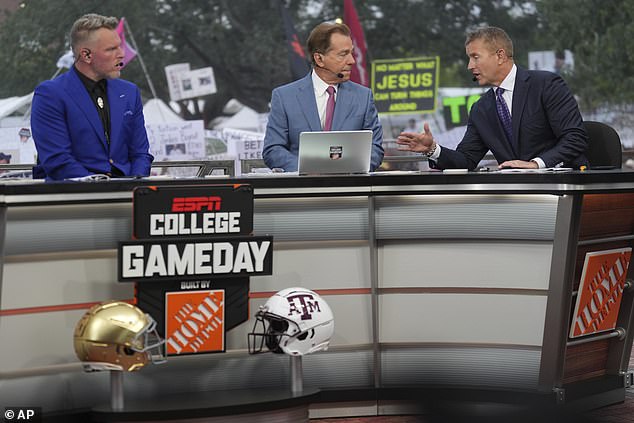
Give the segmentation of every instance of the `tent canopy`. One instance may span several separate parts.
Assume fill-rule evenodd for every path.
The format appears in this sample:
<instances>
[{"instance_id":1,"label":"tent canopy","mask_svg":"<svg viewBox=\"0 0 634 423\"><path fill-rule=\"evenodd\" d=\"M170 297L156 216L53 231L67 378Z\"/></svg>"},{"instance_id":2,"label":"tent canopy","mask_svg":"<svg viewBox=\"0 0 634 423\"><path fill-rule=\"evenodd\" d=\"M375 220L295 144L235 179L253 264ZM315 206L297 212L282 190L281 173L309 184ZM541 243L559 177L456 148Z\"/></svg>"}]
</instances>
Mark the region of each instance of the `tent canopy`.
<instances>
[{"instance_id":1,"label":"tent canopy","mask_svg":"<svg viewBox=\"0 0 634 423\"><path fill-rule=\"evenodd\" d=\"M163 101L155 98L156 99L151 99L146 102L143 109L144 113L145 122L153 124L156 123L162 123L179 122L185 120L177 114Z\"/></svg>"},{"instance_id":2,"label":"tent canopy","mask_svg":"<svg viewBox=\"0 0 634 423\"><path fill-rule=\"evenodd\" d=\"M4 118L18 112L23 115L26 114L30 106L33 97L33 93L31 93L21 97L11 97L3 99L0 99L0 119Z\"/></svg>"},{"instance_id":3,"label":"tent canopy","mask_svg":"<svg viewBox=\"0 0 634 423\"><path fill-rule=\"evenodd\" d=\"M257 132L261 126L260 118L259 114L252 109L245 106L240 109L237 113L215 126L214 129L223 129L227 128L247 130Z\"/></svg>"}]
</instances>

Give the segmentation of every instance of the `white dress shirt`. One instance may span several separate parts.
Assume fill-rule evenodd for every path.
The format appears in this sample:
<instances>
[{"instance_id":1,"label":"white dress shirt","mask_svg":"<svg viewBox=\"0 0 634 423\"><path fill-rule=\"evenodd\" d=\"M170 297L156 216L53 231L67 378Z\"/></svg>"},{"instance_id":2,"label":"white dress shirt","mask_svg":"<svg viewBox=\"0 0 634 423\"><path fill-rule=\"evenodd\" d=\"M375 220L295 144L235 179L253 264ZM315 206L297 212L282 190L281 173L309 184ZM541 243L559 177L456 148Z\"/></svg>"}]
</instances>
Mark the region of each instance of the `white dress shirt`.
<instances>
[{"instance_id":1,"label":"white dress shirt","mask_svg":"<svg viewBox=\"0 0 634 423\"><path fill-rule=\"evenodd\" d=\"M329 95L326 90L330 85L325 82L312 70L312 80L316 101L317 108L321 125L322 129L325 123L326 107ZM338 89L338 85L332 85L335 89L335 101L336 101Z\"/></svg>"}]
</instances>

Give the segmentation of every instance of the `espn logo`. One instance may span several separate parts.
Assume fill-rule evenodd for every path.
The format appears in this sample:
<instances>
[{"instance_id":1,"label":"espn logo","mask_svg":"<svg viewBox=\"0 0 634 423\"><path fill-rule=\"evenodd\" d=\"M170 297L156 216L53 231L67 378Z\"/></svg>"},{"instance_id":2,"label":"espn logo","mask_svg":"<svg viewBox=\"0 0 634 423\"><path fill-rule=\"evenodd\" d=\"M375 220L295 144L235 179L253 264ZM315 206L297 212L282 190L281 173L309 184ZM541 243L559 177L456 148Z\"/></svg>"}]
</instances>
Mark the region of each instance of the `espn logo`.
<instances>
[{"instance_id":1,"label":"espn logo","mask_svg":"<svg viewBox=\"0 0 634 423\"><path fill-rule=\"evenodd\" d=\"M173 199L171 212L198 212L203 210L212 211L217 211L221 209L222 198L218 196L201 196L197 197L177 197Z\"/></svg>"}]
</instances>

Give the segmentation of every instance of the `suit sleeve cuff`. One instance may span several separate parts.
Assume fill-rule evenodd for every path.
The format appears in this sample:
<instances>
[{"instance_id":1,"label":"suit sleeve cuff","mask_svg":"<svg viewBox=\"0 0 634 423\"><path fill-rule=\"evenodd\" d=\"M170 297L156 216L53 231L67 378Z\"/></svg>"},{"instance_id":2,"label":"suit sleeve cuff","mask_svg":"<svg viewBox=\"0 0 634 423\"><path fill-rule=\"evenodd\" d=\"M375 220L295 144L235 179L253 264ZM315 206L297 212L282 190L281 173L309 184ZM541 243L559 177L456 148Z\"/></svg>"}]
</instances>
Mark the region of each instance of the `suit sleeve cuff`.
<instances>
[{"instance_id":1,"label":"suit sleeve cuff","mask_svg":"<svg viewBox=\"0 0 634 423\"><path fill-rule=\"evenodd\" d=\"M539 169L547 168L546 167L545 163L541 158L537 157L535 159L534 157L531 161L535 162L538 166Z\"/></svg>"}]
</instances>

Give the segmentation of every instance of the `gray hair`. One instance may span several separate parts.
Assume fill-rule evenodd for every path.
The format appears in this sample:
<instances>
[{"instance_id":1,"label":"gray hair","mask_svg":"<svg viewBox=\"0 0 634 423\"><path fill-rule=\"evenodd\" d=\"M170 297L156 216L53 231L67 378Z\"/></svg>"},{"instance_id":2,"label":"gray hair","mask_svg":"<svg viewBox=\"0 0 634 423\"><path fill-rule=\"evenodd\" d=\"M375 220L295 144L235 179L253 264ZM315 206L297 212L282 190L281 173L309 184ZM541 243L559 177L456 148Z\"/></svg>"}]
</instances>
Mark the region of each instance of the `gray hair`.
<instances>
[{"instance_id":1,"label":"gray hair","mask_svg":"<svg viewBox=\"0 0 634 423\"><path fill-rule=\"evenodd\" d=\"M77 57L79 53L77 49L79 45L85 43L91 36L93 32L99 29L104 28L112 30L116 29L119 20L115 17L108 17L96 14L85 14L75 21L71 29L70 36L71 47L73 51L74 56Z\"/></svg>"},{"instance_id":2,"label":"gray hair","mask_svg":"<svg viewBox=\"0 0 634 423\"><path fill-rule=\"evenodd\" d=\"M511 39L503 29L496 27L480 27L468 33L465 43L465 47L474 40L479 39L484 41L493 50L504 49L507 57L512 58L514 53L513 50L513 44Z\"/></svg>"}]
</instances>

